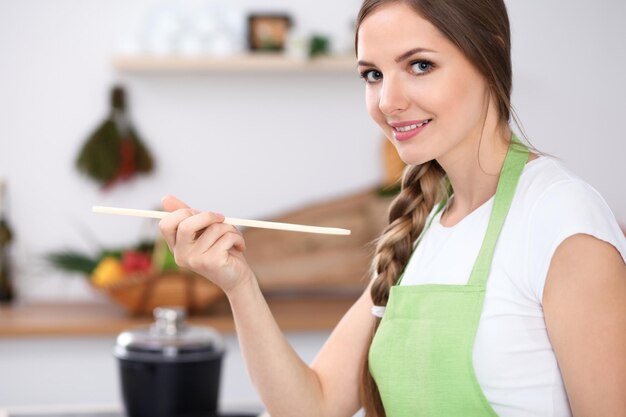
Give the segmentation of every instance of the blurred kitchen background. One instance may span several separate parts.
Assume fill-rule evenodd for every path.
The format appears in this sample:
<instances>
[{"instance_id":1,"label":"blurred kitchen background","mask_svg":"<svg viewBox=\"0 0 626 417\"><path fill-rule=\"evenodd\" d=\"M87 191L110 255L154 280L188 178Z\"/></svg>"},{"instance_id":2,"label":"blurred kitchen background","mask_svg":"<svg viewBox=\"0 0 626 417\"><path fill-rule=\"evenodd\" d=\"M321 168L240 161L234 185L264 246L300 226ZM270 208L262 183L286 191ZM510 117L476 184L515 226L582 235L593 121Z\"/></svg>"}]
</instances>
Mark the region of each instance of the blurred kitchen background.
<instances>
[{"instance_id":1,"label":"blurred kitchen background","mask_svg":"<svg viewBox=\"0 0 626 417\"><path fill-rule=\"evenodd\" d=\"M140 219L92 214L92 205L159 209L161 196L172 193L197 208L217 211L232 217L263 219L307 219L351 229L364 239L370 236L355 229L372 226L360 207L374 207L368 215L379 212L390 200L377 192L388 184L396 163L385 151L384 139L366 114L362 81L358 77L353 56L353 23L360 1L248 0L104 0L0 0L0 177L6 185L4 212L14 234L10 246L14 300L0 309L0 408L100 406L118 409L121 403L118 376L111 350L117 333L128 326L149 323L149 317L134 319L117 306L91 284L85 275L52 268L45 260L46 254L71 249L94 255L106 248L134 245L143 238L155 239L155 223ZM555 2L507 1L512 25L514 80L513 103L533 146L556 157L602 193L621 224L626 224L624 112L626 52L625 1L601 0L590 7L584 1ZM110 112L110 97L113 86L124 87L130 121L154 159L153 171L103 187L75 168L79 152ZM224 409L257 411L263 409L247 378L231 325L222 325L227 347L220 401ZM332 307L337 314L322 323L285 323L287 334L297 351L310 362L362 282L361 276L351 276L347 287L340 277L337 287L347 301ZM268 18L284 35L282 51L249 51L249 15ZM294 244L284 234L252 237L258 246L273 246L275 236L286 249ZM333 298L333 276L325 276L323 290L310 291L318 298ZM300 243L327 259L319 247L334 244L327 240ZM285 285L285 289L305 298L307 288ZM283 277L267 287L280 294ZM62 324L82 315L85 319L76 326ZM361 256L370 250L356 240ZM54 316L50 325L39 315ZM281 256L268 254L270 264Z\"/></svg>"}]
</instances>

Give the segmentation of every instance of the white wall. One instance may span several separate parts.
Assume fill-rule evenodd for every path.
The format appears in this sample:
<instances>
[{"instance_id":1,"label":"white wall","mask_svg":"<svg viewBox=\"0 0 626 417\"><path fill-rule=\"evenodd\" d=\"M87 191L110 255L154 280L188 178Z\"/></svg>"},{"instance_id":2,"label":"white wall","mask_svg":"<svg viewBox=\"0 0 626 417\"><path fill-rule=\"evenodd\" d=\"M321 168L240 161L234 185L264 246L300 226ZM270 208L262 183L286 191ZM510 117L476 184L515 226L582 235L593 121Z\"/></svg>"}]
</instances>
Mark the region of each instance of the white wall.
<instances>
[{"instance_id":1,"label":"white wall","mask_svg":"<svg viewBox=\"0 0 626 417\"><path fill-rule=\"evenodd\" d=\"M541 150L561 158L563 162L600 191L610 205L621 224L626 225L626 196L624 184L626 177L626 147L624 129L626 82L623 69L626 64L626 25L622 22L626 14L626 3L622 0L602 0L591 4L582 0L564 1L527 1L507 1L512 24L514 80L513 102L533 142Z\"/></svg>"},{"instance_id":2,"label":"white wall","mask_svg":"<svg viewBox=\"0 0 626 417\"><path fill-rule=\"evenodd\" d=\"M80 278L57 277L40 263L41 253L64 248L94 248L96 242L107 245L133 243L146 231L144 221L91 215L90 207L95 204L148 208L157 205L162 194L175 193L198 207L220 211L236 217L266 217L309 203L376 185L382 176L379 158L380 135L365 113L361 82L355 75L130 75L116 73L110 65L111 48L118 36L138 29L146 12L158 2L147 0L0 0L0 175L9 179L11 219L17 235L16 250L22 298L77 299L92 296ZM533 143L541 150L560 156L566 164L601 191L621 222L626 224L626 197L622 190L626 149L622 127L626 83L622 71L626 66L625 29L626 1L602 0L591 6L582 0L564 1L508 1L513 29L514 104ZM74 171L73 161L84 138L106 114L109 88L114 81L123 81L128 88L134 122L157 157L158 171L153 175L104 194ZM341 35L356 12L359 1L301 0L263 2L241 0L230 2L246 10L287 10L305 30ZM187 7L201 2L170 1Z\"/></svg>"}]
</instances>

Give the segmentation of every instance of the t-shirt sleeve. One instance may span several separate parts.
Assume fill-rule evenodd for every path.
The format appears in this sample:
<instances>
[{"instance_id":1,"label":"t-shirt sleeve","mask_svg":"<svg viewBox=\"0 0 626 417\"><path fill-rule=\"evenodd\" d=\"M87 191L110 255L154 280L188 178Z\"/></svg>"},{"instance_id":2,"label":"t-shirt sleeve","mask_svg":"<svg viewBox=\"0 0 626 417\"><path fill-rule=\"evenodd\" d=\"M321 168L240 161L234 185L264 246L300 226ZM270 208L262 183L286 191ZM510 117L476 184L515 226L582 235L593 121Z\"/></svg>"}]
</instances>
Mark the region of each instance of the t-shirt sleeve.
<instances>
[{"instance_id":1,"label":"t-shirt sleeve","mask_svg":"<svg viewBox=\"0 0 626 417\"><path fill-rule=\"evenodd\" d=\"M622 257L626 262L626 238L621 230L613 213L603 198L593 187L579 179L569 179L554 184L545 190L537 202L531 213L529 221L528 277L531 290L536 297L537 301L541 303L546 279L551 260L558 246L567 238L577 234L587 234L609 243L619 251Z\"/></svg>"}]
</instances>

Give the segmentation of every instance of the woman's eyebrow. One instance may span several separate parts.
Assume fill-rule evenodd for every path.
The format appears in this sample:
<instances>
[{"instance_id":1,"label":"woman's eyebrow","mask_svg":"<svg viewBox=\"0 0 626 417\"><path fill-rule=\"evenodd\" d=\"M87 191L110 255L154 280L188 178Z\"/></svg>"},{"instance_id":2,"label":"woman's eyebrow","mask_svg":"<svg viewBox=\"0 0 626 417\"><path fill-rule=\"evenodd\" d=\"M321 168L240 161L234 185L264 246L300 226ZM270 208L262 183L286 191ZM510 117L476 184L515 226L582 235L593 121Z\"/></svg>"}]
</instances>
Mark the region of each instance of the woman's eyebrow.
<instances>
[{"instance_id":1,"label":"woman's eyebrow","mask_svg":"<svg viewBox=\"0 0 626 417\"><path fill-rule=\"evenodd\" d=\"M395 58L395 62L399 63L400 62L412 56L417 53L423 53L421 52L432 53L436 53L436 51L425 48L417 47L419 48L414 48L406 52ZM374 64L367 61L360 60L356 63L360 66L371 66L371 67L375 66Z\"/></svg>"},{"instance_id":2,"label":"woman's eyebrow","mask_svg":"<svg viewBox=\"0 0 626 417\"><path fill-rule=\"evenodd\" d=\"M427 52L431 53L435 53L436 51L424 48L418 47L419 48L414 48L406 52L395 58L395 62L399 63L400 62L408 58L417 53Z\"/></svg>"}]
</instances>

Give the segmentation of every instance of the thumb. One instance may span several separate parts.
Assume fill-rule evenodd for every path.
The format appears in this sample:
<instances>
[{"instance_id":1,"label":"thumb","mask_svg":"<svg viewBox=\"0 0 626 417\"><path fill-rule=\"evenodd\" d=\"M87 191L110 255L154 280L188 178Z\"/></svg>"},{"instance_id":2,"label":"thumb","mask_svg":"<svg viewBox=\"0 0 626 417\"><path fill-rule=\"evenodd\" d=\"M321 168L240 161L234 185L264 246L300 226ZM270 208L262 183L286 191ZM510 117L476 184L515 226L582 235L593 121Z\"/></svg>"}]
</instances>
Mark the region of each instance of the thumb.
<instances>
[{"instance_id":1,"label":"thumb","mask_svg":"<svg viewBox=\"0 0 626 417\"><path fill-rule=\"evenodd\" d=\"M188 208L190 207L183 202L175 197L171 195L166 195L161 200L164 210L170 212L183 208Z\"/></svg>"}]
</instances>

